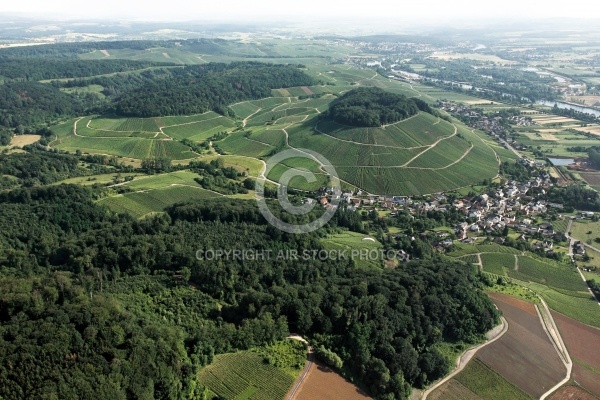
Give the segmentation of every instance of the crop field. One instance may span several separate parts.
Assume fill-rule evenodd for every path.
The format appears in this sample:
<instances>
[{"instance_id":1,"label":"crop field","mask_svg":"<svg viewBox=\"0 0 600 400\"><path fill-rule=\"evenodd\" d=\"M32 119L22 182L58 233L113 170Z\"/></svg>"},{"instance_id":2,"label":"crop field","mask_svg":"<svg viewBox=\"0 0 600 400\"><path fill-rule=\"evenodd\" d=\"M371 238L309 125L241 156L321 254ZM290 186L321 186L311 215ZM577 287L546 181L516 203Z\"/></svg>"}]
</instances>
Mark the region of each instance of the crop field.
<instances>
[{"instance_id":1,"label":"crop field","mask_svg":"<svg viewBox=\"0 0 600 400\"><path fill-rule=\"evenodd\" d=\"M209 198L219 197L220 195L203 189L185 186L173 186L171 187L156 189L140 192L136 192L104 198L98 201L98 204L105 205L115 212L122 213L128 213L137 218L139 218L154 212L160 212L169 206L179 202L197 201Z\"/></svg>"},{"instance_id":2,"label":"crop field","mask_svg":"<svg viewBox=\"0 0 600 400\"><path fill-rule=\"evenodd\" d=\"M195 182L195 178L199 177L199 175L190 171L177 171L168 173L153 175L147 175L139 177L123 185L139 191L144 190L149 190L169 187L173 185L186 185L200 188L200 185Z\"/></svg>"},{"instance_id":3,"label":"crop field","mask_svg":"<svg viewBox=\"0 0 600 400\"><path fill-rule=\"evenodd\" d=\"M484 271L492 273L498 275L503 276L507 276L509 271L514 271L515 265L516 260L514 255L510 254L492 253L487 253L485 254L481 254L481 257Z\"/></svg>"},{"instance_id":4,"label":"crop field","mask_svg":"<svg viewBox=\"0 0 600 400\"><path fill-rule=\"evenodd\" d=\"M478 400L482 399L491 400L525 400L532 399L526 393L476 358L475 358L454 378L445 383L429 395L427 399L436 400Z\"/></svg>"},{"instance_id":5,"label":"crop field","mask_svg":"<svg viewBox=\"0 0 600 400\"><path fill-rule=\"evenodd\" d=\"M186 146L176 141L170 141L154 140L138 138L119 138L101 139L73 136L54 146L62 150L73 152L80 149L83 153L98 154L105 154L131 158L136 159L145 159L153 157L167 157L180 160L192 158L197 155Z\"/></svg>"},{"instance_id":6,"label":"crop field","mask_svg":"<svg viewBox=\"0 0 600 400\"><path fill-rule=\"evenodd\" d=\"M553 312L553 316L573 362L573 370L572 379L589 391L600 397L600 351L591 351L600 349L600 329L588 326L563 315L562 314Z\"/></svg>"},{"instance_id":7,"label":"crop field","mask_svg":"<svg viewBox=\"0 0 600 400\"><path fill-rule=\"evenodd\" d=\"M258 158L271 152L275 147L264 143L246 138L244 132L237 132L230 135L224 139L213 144L228 154Z\"/></svg>"},{"instance_id":8,"label":"crop field","mask_svg":"<svg viewBox=\"0 0 600 400\"><path fill-rule=\"evenodd\" d=\"M550 308L583 323L600 328L600 319L598 316L600 306L587 290L588 289L578 292L566 291L562 290L558 291L553 288L533 282L521 282L521 284L533 290L542 296Z\"/></svg>"},{"instance_id":9,"label":"crop field","mask_svg":"<svg viewBox=\"0 0 600 400\"><path fill-rule=\"evenodd\" d=\"M585 290L585 285L574 268L562 265L549 261L542 261L525 256L518 256L518 271L513 271L509 272L509 276L524 281L532 281L559 289L576 292Z\"/></svg>"},{"instance_id":10,"label":"crop field","mask_svg":"<svg viewBox=\"0 0 600 400\"><path fill-rule=\"evenodd\" d=\"M295 400L335 399L352 400L370 400L371 398L354 385L329 368L316 361L311 367L304 381L296 395Z\"/></svg>"},{"instance_id":11,"label":"crop field","mask_svg":"<svg viewBox=\"0 0 600 400\"><path fill-rule=\"evenodd\" d=\"M533 305L522 300L497 293L490 293L490 297L503 313L509 324L508 332L495 342L481 349L476 355L477 359L498 373L532 397L538 398L544 393L565 377L566 370L555 349L545 332Z\"/></svg>"},{"instance_id":12,"label":"crop field","mask_svg":"<svg viewBox=\"0 0 600 400\"><path fill-rule=\"evenodd\" d=\"M247 351L223 354L215 356L213 363L202 369L199 374L199 381L214 393L224 399L277 400L284 399L288 391L296 379L273 365L264 363L264 357L257 352Z\"/></svg>"},{"instance_id":13,"label":"crop field","mask_svg":"<svg viewBox=\"0 0 600 400\"><path fill-rule=\"evenodd\" d=\"M234 120L221 116L215 116L215 117L201 121L196 122L184 123L177 125L168 126L162 129L163 132L174 139L189 139L195 141L202 141L207 139L220 131L227 131L235 126Z\"/></svg>"},{"instance_id":14,"label":"crop field","mask_svg":"<svg viewBox=\"0 0 600 400\"><path fill-rule=\"evenodd\" d=\"M577 386L571 385L566 385L561 388L556 392L552 395L551 400L597 400L597 397L589 393Z\"/></svg>"}]
</instances>

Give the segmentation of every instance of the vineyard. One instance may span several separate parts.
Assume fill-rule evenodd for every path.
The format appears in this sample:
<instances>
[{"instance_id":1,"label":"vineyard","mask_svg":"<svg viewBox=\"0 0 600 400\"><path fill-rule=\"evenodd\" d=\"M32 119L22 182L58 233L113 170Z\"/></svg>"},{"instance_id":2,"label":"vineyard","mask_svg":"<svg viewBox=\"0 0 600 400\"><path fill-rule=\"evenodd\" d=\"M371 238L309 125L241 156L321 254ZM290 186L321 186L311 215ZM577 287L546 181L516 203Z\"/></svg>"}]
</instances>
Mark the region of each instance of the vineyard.
<instances>
[{"instance_id":1,"label":"vineyard","mask_svg":"<svg viewBox=\"0 0 600 400\"><path fill-rule=\"evenodd\" d=\"M98 204L105 205L113 211L119 213L128 213L137 218L139 218L154 212L160 212L169 206L179 202L192 202L221 196L217 194L200 188L184 186L174 186L170 187L140 192L129 193L122 195L109 197L99 200Z\"/></svg>"},{"instance_id":2,"label":"vineyard","mask_svg":"<svg viewBox=\"0 0 600 400\"><path fill-rule=\"evenodd\" d=\"M502 276L506 276L510 271L514 271L515 267L516 260L515 256L511 254L495 253L487 253L485 254L481 254L481 257L484 271L492 273L498 275Z\"/></svg>"},{"instance_id":3,"label":"vineyard","mask_svg":"<svg viewBox=\"0 0 600 400\"><path fill-rule=\"evenodd\" d=\"M292 343L288 340L268 347L247 351L217 355L212 363L200 371L199 376L200 382L216 395L223 399L278 400L283 399L294 382L304 364L306 351L302 345Z\"/></svg>"},{"instance_id":4,"label":"vineyard","mask_svg":"<svg viewBox=\"0 0 600 400\"><path fill-rule=\"evenodd\" d=\"M218 116L203 121L193 122L177 125L165 127L162 131L169 136L175 139L188 139L199 142L205 140L221 131L226 131L234 127L235 123L230 119L222 116Z\"/></svg>"}]
</instances>

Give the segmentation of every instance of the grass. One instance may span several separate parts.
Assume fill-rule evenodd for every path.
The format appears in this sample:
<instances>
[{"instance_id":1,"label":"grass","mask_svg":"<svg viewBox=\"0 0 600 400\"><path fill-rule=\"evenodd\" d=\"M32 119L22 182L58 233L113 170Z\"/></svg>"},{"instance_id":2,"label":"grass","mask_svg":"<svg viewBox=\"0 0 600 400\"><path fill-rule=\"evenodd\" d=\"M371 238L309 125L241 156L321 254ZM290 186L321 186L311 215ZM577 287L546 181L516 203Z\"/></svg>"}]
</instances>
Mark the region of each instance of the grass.
<instances>
[{"instance_id":1,"label":"grass","mask_svg":"<svg viewBox=\"0 0 600 400\"><path fill-rule=\"evenodd\" d=\"M490 400L509 400L532 399L528 395L478 359L475 358L467 364L464 370L457 374L454 379L482 398Z\"/></svg>"},{"instance_id":2,"label":"grass","mask_svg":"<svg viewBox=\"0 0 600 400\"><path fill-rule=\"evenodd\" d=\"M199 374L199 381L216 395L223 399L253 399L276 400L283 399L304 366L306 355L306 349L303 343L288 339L270 346L250 350L224 354L216 356L213 362L201 370Z\"/></svg>"},{"instance_id":3,"label":"grass","mask_svg":"<svg viewBox=\"0 0 600 400\"><path fill-rule=\"evenodd\" d=\"M382 249L382 244L375 240L362 240L369 236L357 232L347 231L347 232L330 235L321 241L326 251L331 251L333 255L346 254L346 259L353 259L357 266L369 268L382 266L381 257L376 256L376 251ZM369 255L369 251L374 251Z\"/></svg>"},{"instance_id":4,"label":"grass","mask_svg":"<svg viewBox=\"0 0 600 400\"><path fill-rule=\"evenodd\" d=\"M593 239L600 237L600 221L596 222L592 222L591 220L579 220L573 222L571 229L571 236L577 239L584 241L591 240L593 243ZM600 248L600 244L596 244L599 246L595 246ZM594 245L594 243L591 244Z\"/></svg>"}]
</instances>

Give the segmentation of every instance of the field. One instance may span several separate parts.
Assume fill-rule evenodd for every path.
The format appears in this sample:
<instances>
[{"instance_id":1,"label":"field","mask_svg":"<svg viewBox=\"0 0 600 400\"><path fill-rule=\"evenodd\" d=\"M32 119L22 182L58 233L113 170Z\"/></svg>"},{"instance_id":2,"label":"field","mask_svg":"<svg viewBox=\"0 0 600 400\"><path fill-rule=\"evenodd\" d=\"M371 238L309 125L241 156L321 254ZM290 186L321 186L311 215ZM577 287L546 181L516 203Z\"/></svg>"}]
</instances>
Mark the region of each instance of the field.
<instances>
[{"instance_id":1,"label":"field","mask_svg":"<svg viewBox=\"0 0 600 400\"><path fill-rule=\"evenodd\" d=\"M51 144L57 148L72 152L79 150L85 153L112 155L140 160L151 158L168 158L172 160L186 160L198 156L178 140L186 139L201 142L220 132L231 130L235 125L235 121L213 112L208 112L200 115L153 118L119 118L97 117L92 116L68 122L51 128L58 138Z\"/></svg>"},{"instance_id":2,"label":"field","mask_svg":"<svg viewBox=\"0 0 600 400\"><path fill-rule=\"evenodd\" d=\"M589 391L600 397L600 352L596 350L600 349L600 329L588 326L576 321L561 314L553 312L553 317L555 321L568 350L573 362L573 370L572 379ZM600 309L596 311L600 314Z\"/></svg>"},{"instance_id":3,"label":"field","mask_svg":"<svg viewBox=\"0 0 600 400\"><path fill-rule=\"evenodd\" d=\"M536 398L540 396L565 377L566 370L556 351L542 327L538 316L533 305L524 301L500 294L494 293L489 295L503 313L509 324L508 332L492 344L481 349L477 354L477 359L501 375L509 381L531 396Z\"/></svg>"},{"instance_id":4,"label":"field","mask_svg":"<svg viewBox=\"0 0 600 400\"><path fill-rule=\"evenodd\" d=\"M571 235L572 237L583 241L592 240L600 236L600 222L594 222L587 220L580 220L578 221L574 221L571 227Z\"/></svg>"},{"instance_id":5,"label":"field","mask_svg":"<svg viewBox=\"0 0 600 400\"><path fill-rule=\"evenodd\" d=\"M38 141L41 137L40 135L22 134L24 135L14 135L11 140L9 144L9 146L21 148L27 145L32 144Z\"/></svg>"},{"instance_id":6,"label":"field","mask_svg":"<svg viewBox=\"0 0 600 400\"><path fill-rule=\"evenodd\" d=\"M504 276L508 276L509 272L507 271L514 271L516 258L515 255L510 254L494 253L487 253L485 254L481 254L481 258L483 266L483 270L497 275Z\"/></svg>"},{"instance_id":7,"label":"field","mask_svg":"<svg viewBox=\"0 0 600 400\"><path fill-rule=\"evenodd\" d=\"M199 188L184 186L174 186L170 187L130 193L104 198L98 201L98 204L106 206L116 213L128 213L137 218L145 216L149 214L162 211L169 206L179 202L190 202L222 196L218 194Z\"/></svg>"},{"instance_id":8,"label":"field","mask_svg":"<svg viewBox=\"0 0 600 400\"><path fill-rule=\"evenodd\" d=\"M552 400L597 400L598 398L589 393L577 386L568 385L561 388L554 394L549 398Z\"/></svg>"},{"instance_id":9,"label":"field","mask_svg":"<svg viewBox=\"0 0 600 400\"><path fill-rule=\"evenodd\" d=\"M376 267L381 265L381 258L375 254L377 250L382 249L381 243L363 234L347 231L349 232L331 235L321 240L323 244L324 249L331 252L336 255L347 252L347 258L354 260L357 266L366 267ZM360 255L352 256L352 251L357 252L363 252L362 256ZM364 254L370 251L373 252L371 256Z\"/></svg>"},{"instance_id":10,"label":"field","mask_svg":"<svg viewBox=\"0 0 600 400\"><path fill-rule=\"evenodd\" d=\"M298 343L288 343L295 341L289 340L264 348L217 355L212 363L200 371L199 376L200 382L221 399L252 400L278 400L283 399L304 366L306 351L304 344Z\"/></svg>"},{"instance_id":11,"label":"field","mask_svg":"<svg viewBox=\"0 0 600 400\"><path fill-rule=\"evenodd\" d=\"M289 143L290 147L311 149L323 155L336 169L341 179L353 185L364 189L371 193L403 195L417 195L449 190L477 183L485 177L491 178L497 175L497 163L494 152L477 134L454 122L456 128L446 121L440 121L427 114L422 114L382 129L346 128L330 124L323 126L313 118L286 129L289 135ZM461 137L453 135L460 132Z\"/></svg>"},{"instance_id":12,"label":"field","mask_svg":"<svg viewBox=\"0 0 600 400\"><path fill-rule=\"evenodd\" d=\"M531 399L531 397L475 357L455 378L450 380L431 393L427 398L429 400L479 400L483 399L490 400L520 400Z\"/></svg>"},{"instance_id":13,"label":"field","mask_svg":"<svg viewBox=\"0 0 600 400\"><path fill-rule=\"evenodd\" d=\"M351 383L327 367L317 362L315 362L311 367L308 374L296 395L294 400L313 400L317 399L338 400L365 400L372 399Z\"/></svg>"}]
</instances>

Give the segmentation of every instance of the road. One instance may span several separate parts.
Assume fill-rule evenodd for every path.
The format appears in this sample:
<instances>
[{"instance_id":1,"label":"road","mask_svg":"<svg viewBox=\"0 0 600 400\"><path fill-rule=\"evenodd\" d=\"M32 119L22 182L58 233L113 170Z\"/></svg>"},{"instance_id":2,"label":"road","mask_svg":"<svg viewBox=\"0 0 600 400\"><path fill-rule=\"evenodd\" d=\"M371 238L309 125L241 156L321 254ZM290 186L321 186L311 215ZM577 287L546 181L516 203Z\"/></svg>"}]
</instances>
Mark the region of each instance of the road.
<instances>
[{"instance_id":1,"label":"road","mask_svg":"<svg viewBox=\"0 0 600 400\"><path fill-rule=\"evenodd\" d=\"M421 400L425 400L430 393L451 379L463 370L476 353L480 349L494 342L503 336L508 330L508 322L504 317L500 317L502 324L490 331L491 335L494 335L488 341L473 348L466 350L457 361L457 368L450 374L423 392L421 396ZM498 328L502 328L498 333Z\"/></svg>"},{"instance_id":2,"label":"road","mask_svg":"<svg viewBox=\"0 0 600 400\"><path fill-rule=\"evenodd\" d=\"M559 388L568 382L571 377L573 364L567 349L546 303L541 296L537 295L542 304L541 308L536 305L536 307L542 326L553 344L560 358L567 370L565 378L550 389L540 397L540 400L544 400Z\"/></svg>"}]
</instances>

